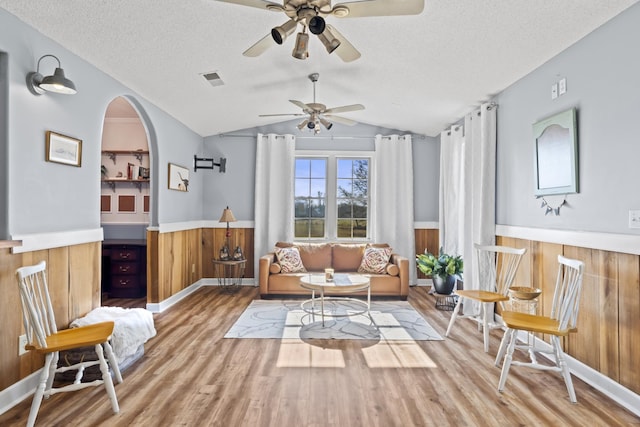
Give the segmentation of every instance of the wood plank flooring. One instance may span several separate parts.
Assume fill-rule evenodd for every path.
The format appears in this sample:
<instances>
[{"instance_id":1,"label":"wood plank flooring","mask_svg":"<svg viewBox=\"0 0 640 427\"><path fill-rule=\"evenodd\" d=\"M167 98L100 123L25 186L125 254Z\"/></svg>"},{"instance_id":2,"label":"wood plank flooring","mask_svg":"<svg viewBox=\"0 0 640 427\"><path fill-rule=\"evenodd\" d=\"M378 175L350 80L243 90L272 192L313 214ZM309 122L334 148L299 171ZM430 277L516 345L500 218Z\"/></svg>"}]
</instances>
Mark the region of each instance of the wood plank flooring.
<instances>
[{"instance_id":1,"label":"wood plank flooring","mask_svg":"<svg viewBox=\"0 0 640 427\"><path fill-rule=\"evenodd\" d=\"M259 297L257 288L244 287L235 295L224 294L217 287L204 287L163 313L154 316L158 336L147 342L145 356L124 372L124 382L116 386L121 412L114 416L102 387L53 396L42 404L36 424L42 426L381 426L619 426L640 425L640 419L574 377L578 403L570 404L564 383L558 374L513 367L503 394L496 391L500 370L492 364L502 333L492 330L489 355L482 352L482 337L474 322L462 319L457 322L450 337L443 341L405 342L338 341L318 340L306 342L269 339L223 339L224 335L251 300ZM410 288L409 301L443 336L451 313L434 310L434 300L425 287ZM30 398L0 416L0 426L25 425L31 402Z\"/></svg>"}]
</instances>

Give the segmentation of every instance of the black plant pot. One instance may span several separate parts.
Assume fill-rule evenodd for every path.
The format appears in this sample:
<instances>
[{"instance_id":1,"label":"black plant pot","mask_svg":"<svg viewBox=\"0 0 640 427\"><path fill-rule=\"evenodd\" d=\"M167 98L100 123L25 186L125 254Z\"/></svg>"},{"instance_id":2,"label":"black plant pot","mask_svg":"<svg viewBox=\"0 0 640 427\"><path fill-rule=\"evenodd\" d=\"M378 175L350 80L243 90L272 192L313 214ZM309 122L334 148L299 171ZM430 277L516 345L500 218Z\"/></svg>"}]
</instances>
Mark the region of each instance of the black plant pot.
<instances>
[{"instance_id":1,"label":"black plant pot","mask_svg":"<svg viewBox=\"0 0 640 427\"><path fill-rule=\"evenodd\" d=\"M457 277L453 275L441 276L433 275L432 278L434 289L437 294L445 295L449 295L453 292L454 286L455 288L457 281L456 282Z\"/></svg>"}]
</instances>

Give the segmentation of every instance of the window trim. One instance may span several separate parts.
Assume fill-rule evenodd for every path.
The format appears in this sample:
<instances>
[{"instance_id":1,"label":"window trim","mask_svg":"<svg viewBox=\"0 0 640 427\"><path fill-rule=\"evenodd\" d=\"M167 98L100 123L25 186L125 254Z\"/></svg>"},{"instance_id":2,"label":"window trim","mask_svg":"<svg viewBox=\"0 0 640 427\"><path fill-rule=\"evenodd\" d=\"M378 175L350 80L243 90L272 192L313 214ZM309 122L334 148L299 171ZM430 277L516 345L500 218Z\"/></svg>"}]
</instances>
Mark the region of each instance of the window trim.
<instances>
[{"instance_id":1,"label":"window trim","mask_svg":"<svg viewBox=\"0 0 640 427\"><path fill-rule=\"evenodd\" d=\"M374 230L376 206L374 187L375 177L375 151L343 151L295 150L295 159L302 158L322 158L327 159L327 203L325 209L326 214L325 233L325 238L298 238L294 237L294 241L301 242L327 242L332 241L350 243L369 243L375 241L375 228ZM367 226L368 238L337 238L337 231L337 159L339 158L352 159L361 158L365 158L369 160L369 191L368 222Z\"/></svg>"}]
</instances>

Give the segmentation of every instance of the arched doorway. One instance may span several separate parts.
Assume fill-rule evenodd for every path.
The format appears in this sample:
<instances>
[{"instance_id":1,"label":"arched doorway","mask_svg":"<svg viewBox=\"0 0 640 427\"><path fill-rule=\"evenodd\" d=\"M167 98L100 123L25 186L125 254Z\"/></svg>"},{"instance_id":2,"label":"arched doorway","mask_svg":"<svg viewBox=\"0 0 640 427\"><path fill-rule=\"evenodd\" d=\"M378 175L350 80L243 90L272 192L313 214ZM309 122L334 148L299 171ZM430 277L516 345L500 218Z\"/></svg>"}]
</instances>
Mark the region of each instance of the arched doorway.
<instances>
[{"instance_id":1,"label":"arched doorway","mask_svg":"<svg viewBox=\"0 0 640 427\"><path fill-rule=\"evenodd\" d=\"M146 127L137 111L126 97L117 97L107 107L104 120L101 146L101 191L100 214L104 237L102 262L102 301L112 305L112 299L124 299L137 301L121 301L118 305L135 305L144 306L146 302L146 231L150 223L151 197L150 185L151 167L148 134Z\"/></svg>"}]
</instances>

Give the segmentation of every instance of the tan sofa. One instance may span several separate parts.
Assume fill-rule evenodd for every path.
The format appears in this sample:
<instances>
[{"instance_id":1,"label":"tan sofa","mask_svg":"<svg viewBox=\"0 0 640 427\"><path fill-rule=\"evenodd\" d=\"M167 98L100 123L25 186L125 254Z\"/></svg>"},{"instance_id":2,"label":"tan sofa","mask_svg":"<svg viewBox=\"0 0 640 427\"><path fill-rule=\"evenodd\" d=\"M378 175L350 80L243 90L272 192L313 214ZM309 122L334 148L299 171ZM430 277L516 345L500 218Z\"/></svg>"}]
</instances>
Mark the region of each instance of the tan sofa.
<instances>
[{"instance_id":1,"label":"tan sofa","mask_svg":"<svg viewBox=\"0 0 640 427\"><path fill-rule=\"evenodd\" d=\"M345 273L357 273L363 257L366 245L364 244L312 243L290 243L278 242L275 246L284 247L296 246L300 253L300 258L307 272L323 273L325 268L333 268L336 274ZM259 262L259 285L261 297L266 298L287 295L310 295L309 291L300 287L300 277L306 273L302 272L290 273L281 273L274 251L260 257ZM371 296L399 297L406 300L409 288L409 264L408 259L397 254L392 254L384 274L367 274L370 278ZM371 246L386 247L386 243Z\"/></svg>"}]
</instances>

